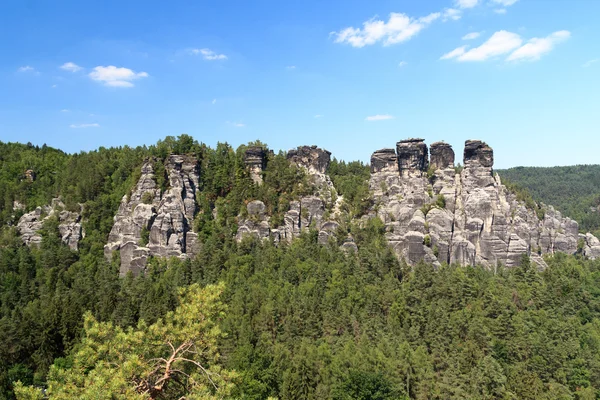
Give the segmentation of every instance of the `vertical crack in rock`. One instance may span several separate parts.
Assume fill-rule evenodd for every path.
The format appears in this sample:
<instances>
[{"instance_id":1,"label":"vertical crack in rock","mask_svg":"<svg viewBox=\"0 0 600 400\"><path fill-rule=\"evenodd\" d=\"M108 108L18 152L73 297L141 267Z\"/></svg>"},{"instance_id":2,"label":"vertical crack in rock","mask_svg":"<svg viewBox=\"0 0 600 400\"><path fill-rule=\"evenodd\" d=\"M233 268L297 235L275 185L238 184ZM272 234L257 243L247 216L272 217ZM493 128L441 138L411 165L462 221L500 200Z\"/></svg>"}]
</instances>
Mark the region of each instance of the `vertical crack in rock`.
<instances>
[{"instance_id":1,"label":"vertical crack in rock","mask_svg":"<svg viewBox=\"0 0 600 400\"><path fill-rule=\"evenodd\" d=\"M193 219L196 213L196 194L199 184L199 165L195 157L184 155L171 155L164 161L169 180L169 188L164 193L157 187L153 165L159 160L153 159L145 161L141 169L141 175L136 186L128 197L124 195L104 250L106 258L111 258L113 251L120 251L121 266L120 271L122 276L131 270L135 275L144 270L148 256L153 256L185 258L194 254L197 244L197 234L192 231Z\"/></svg>"},{"instance_id":2,"label":"vertical crack in rock","mask_svg":"<svg viewBox=\"0 0 600 400\"><path fill-rule=\"evenodd\" d=\"M572 254L576 252L578 238L584 243L582 252L592 257L600 255L600 242L591 235L579 236L577 223L569 218L565 218L550 206L544 206L545 215L541 221L534 210L529 209L502 185L499 177L493 175L493 149L481 140L466 140L464 149L463 170L458 174L454 169L454 152L449 144L438 142L431 145L431 159L427 160L428 148L422 139L408 139L398 142L396 149L397 169L391 166L395 155L388 149L377 150L371 157L371 176L369 184L377 205L370 213L370 217L378 216L386 226L386 238L398 256L407 260L410 265L422 260L436 264L447 262L471 265L478 264L494 268L499 263L511 267L519 264L522 254L526 254L541 267L545 265L541 256L546 253L562 252ZM423 174L429 164L432 170L428 180ZM425 225L421 222L424 215ZM423 242L418 245L419 237Z\"/></svg>"}]
</instances>

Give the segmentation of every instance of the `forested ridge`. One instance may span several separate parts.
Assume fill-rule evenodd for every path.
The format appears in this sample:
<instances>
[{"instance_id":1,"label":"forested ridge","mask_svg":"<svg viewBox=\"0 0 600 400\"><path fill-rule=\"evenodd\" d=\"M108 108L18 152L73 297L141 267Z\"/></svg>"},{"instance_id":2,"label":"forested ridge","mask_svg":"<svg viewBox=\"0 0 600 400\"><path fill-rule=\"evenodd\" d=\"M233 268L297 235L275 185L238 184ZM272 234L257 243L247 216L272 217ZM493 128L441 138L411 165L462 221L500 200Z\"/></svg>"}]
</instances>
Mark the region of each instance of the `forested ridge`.
<instances>
[{"instance_id":1,"label":"forested ridge","mask_svg":"<svg viewBox=\"0 0 600 400\"><path fill-rule=\"evenodd\" d=\"M249 200L263 200L275 222L293 199L312 190L303 171L289 164L283 153L271 154L261 187L254 184L246 172L242 158L245 146L235 149L222 142L213 149L186 135L169 137L150 147L124 147L69 154L47 147L0 142L0 398L13 399L15 386L20 398L43 398L42 387L51 398L163 398L327 399L593 399L600 396L600 262L559 254L547 258L548 269L539 272L525 257L519 268L490 270L446 264L437 269L423 262L412 268L399 261L385 241L385 226L376 218L360 225L358 218L368 206L368 167L359 162L332 161L328 171L339 194L345 196L339 238L352 234L359 251L347 253L336 244L318 245L317 232L311 229L289 244L247 238L239 243L234 240L237 217ZM195 230L203 243L195 259L151 259L145 275L119 277L119 259L107 262L102 251L122 197L135 185L144 159L155 157L158 170L169 153L195 155L202 165ZM69 209L83 204L83 222L86 234L76 253L62 243L54 219L46 223L40 248L23 246L14 226L20 215L60 195ZM171 376L162 360L174 360ZM24 210L13 209L15 200L25 206ZM28 179L26 170L35 171L35 180Z\"/></svg>"},{"instance_id":2,"label":"forested ridge","mask_svg":"<svg viewBox=\"0 0 600 400\"><path fill-rule=\"evenodd\" d=\"M581 232L591 232L596 236L600 236L600 165L577 165L573 166L549 167L518 167L502 170L497 170L502 179L503 183L517 190L526 190L535 201L551 205L555 207L565 215L576 220L579 224Z\"/></svg>"}]
</instances>

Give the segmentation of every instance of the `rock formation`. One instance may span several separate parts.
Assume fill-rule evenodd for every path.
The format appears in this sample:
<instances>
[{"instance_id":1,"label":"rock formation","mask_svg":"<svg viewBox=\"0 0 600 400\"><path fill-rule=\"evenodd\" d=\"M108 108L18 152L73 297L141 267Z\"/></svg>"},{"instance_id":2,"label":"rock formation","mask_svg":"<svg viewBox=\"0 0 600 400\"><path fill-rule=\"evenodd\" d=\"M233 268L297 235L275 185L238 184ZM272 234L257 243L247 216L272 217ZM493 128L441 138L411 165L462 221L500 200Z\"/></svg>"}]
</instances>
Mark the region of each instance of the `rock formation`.
<instances>
[{"instance_id":1,"label":"rock formation","mask_svg":"<svg viewBox=\"0 0 600 400\"><path fill-rule=\"evenodd\" d=\"M236 237L239 241L246 235L251 235L262 239L271 238L276 242L283 241L289 242L293 239L312 226L319 231L319 243L326 243L338 227L338 222L323 220L328 205L333 207L332 200L338 197L330 177L325 174L330 161L330 152L313 146L302 146L288 152L287 157L290 162L305 170L311 183L315 189L315 194L311 196L306 196L291 202L289 210L285 213L283 226L271 227L270 218L266 213L266 207L260 200L253 201L247 204L248 218L240 218L238 232Z\"/></svg>"},{"instance_id":2,"label":"rock formation","mask_svg":"<svg viewBox=\"0 0 600 400\"><path fill-rule=\"evenodd\" d=\"M469 265L480 264L493 268L499 263L509 266L519 265L522 254L528 254L537 264L544 265L540 255L557 252L573 253L577 252L578 226L575 221L564 217L550 206L545 206L545 216L540 220L534 210L530 210L502 185L499 176L492 173L493 151L485 142L474 140L466 140L464 154L464 169L459 174L454 171L454 153L450 145L443 143L433 143L431 150L431 167L435 169L430 179L422 173L428 166L426 145L419 139L409 139L398 143L397 150L398 167L393 167L393 155L386 149L375 152L371 160L372 170L370 189L374 194L376 207L371 214L381 218L387 228L386 236L395 252L410 264L423 260L437 264L443 262ZM600 244L595 241L585 236L587 245L583 252L594 256L597 248L600 253Z\"/></svg>"},{"instance_id":3,"label":"rock formation","mask_svg":"<svg viewBox=\"0 0 600 400\"><path fill-rule=\"evenodd\" d=\"M39 207L32 211L23 215L19 220L17 224L17 228L25 245L40 245L42 238L40 232L44 224L49 218L54 217L58 219L58 227L62 242L69 246L73 250L77 250L79 242L85 235L81 225L81 212L74 212L66 210L63 202L59 198L52 199L51 205Z\"/></svg>"},{"instance_id":4,"label":"rock formation","mask_svg":"<svg viewBox=\"0 0 600 400\"><path fill-rule=\"evenodd\" d=\"M265 149L259 146L251 146L246 149L244 156L244 162L248 170L253 181L258 184L262 184L262 173L266 166L267 157L267 153Z\"/></svg>"},{"instance_id":5,"label":"rock formation","mask_svg":"<svg viewBox=\"0 0 600 400\"><path fill-rule=\"evenodd\" d=\"M142 167L142 173L135 188L129 196L124 196L118 211L114 219L115 223L109 235L109 240L104 250L109 259L114 251L120 251L121 267L120 271L123 276L130 270L136 275L144 269L148 256L175 257L185 258L194 253L197 245L197 235L192 230L192 224L196 209L196 193L199 182L199 165L195 157L180 155L170 155L164 163L169 179L169 188L163 193L157 186L153 165L156 160L147 160Z\"/></svg>"}]
</instances>

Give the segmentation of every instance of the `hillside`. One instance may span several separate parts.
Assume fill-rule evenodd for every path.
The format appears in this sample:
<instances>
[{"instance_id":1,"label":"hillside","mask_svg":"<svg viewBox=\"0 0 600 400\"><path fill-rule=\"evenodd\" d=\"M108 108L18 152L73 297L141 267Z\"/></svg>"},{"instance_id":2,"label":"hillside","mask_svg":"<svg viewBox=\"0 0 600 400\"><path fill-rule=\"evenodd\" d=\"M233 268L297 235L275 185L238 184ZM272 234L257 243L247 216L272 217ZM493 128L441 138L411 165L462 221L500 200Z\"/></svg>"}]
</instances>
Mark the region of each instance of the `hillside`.
<instances>
[{"instance_id":1,"label":"hillside","mask_svg":"<svg viewBox=\"0 0 600 400\"><path fill-rule=\"evenodd\" d=\"M70 154L51 148L0 142L0 398L13 398L15 386L21 398L41 398L26 386L49 387L49 398L83 398L103 392L107 398L179 398L192 394L202 398L295 399L449 399L453 398L586 399L600 395L600 262L584 256L595 247L578 247L577 224L554 211L531 208L492 177L493 151L481 141L466 142L464 169L455 169L453 149L441 143L431 144L431 159L422 140L410 139L373 153L371 165L331 160L329 151L307 146L276 154L258 141L235 149L224 143L213 149L184 134L147 147L125 147ZM179 363L173 378L156 361L169 358L180 344L190 350L187 356L214 375L212 379L191 363Z\"/></svg>"},{"instance_id":2,"label":"hillside","mask_svg":"<svg viewBox=\"0 0 600 400\"><path fill-rule=\"evenodd\" d=\"M505 182L515 184L528 190L536 201L552 205L566 215L576 220L579 224L582 231L588 231L600 235L600 165L577 165L575 166L553 167L544 168L540 167L518 167L502 170L496 170Z\"/></svg>"}]
</instances>

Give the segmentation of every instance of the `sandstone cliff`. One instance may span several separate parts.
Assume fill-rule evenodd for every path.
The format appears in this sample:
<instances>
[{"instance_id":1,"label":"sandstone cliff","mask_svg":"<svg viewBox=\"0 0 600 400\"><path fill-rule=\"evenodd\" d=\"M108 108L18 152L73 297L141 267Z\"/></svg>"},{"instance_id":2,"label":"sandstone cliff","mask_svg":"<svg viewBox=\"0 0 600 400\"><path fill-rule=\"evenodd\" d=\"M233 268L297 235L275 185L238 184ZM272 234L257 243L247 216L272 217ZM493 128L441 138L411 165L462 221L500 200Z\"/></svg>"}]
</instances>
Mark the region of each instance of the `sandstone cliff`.
<instances>
[{"instance_id":1,"label":"sandstone cliff","mask_svg":"<svg viewBox=\"0 0 600 400\"><path fill-rule=\"evenodd\" d=\"M579 236L577 223L569 218L565 218L550 206L545 206L543 218L539 218L535 210L530 210L503 186L498 175L492 175L493 151L486 143L469 139L465 144L462 172L454 169L454 151L448 144L439 142L431 144L431 160L427 160L427 147L422 139L408 139L398 143L395 155L391 149L376 150L371 159L372 174L369 184L377 204L370 215L380 217L386 226L389 243L398 255L412 265L422 259L437 264L443 262L470 265L479 264L493 268L499 263L509 266L519 265L522 254L528 254L537 264L544 265L541 255L558 252L574 254L577 250ZM599 248L591 235L587 235L585 253L590 256L595 255Z\"/></svg>"},{"instance_id":2,"label":"sandstone cliff","mask_svg":"<svg viewBox=\"0 0 600 400\"><path fill-rule=\"evenodd\" d=\"M105 248L105 254L109 259L115 250L120 252L121 266L120 271L122 275L131 270L135 275L144 269L149 256L173 256L185 258L194 253L197 243L197 236L192 230L192 223L196 210L196 193L199 182L199 166L196 158L180 155L170 155L165 162L170 187L163 193L157 185L153 165L155 160L147 160L141 168L142 174L131 194L123 197Z\"/></svg>"},{"instance_id":3,"label":"sandstone cliff","mask_svg":"<svg viewBox=\"0 0 600 400\"><path fill-rule=\"evenodd\" d=\"M51 204L43 207L38 207L34 210L23 215L19 220L17 224L17 228L25 245L40 245L42 238L40 232L44 224L49 218L56 217L59 223L58 225L59 233L63 242L73 250L77 250L79 242L85 235L81 225L81 212L74 212L66 210L63 202L60 199L56 198L52 200Z\"/></svg>"}]
</instances>

